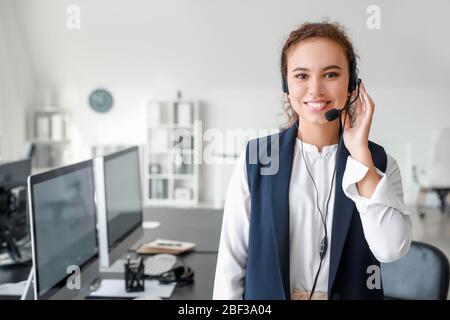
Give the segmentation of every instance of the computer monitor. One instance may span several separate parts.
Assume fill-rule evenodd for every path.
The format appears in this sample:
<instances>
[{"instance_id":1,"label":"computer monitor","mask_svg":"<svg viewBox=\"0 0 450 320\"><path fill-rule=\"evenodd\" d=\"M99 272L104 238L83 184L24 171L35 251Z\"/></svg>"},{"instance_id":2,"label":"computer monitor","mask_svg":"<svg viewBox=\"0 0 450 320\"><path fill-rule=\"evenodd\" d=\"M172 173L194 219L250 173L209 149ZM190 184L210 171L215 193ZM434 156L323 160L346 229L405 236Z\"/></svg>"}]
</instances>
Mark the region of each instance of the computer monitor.
<instances>
[{"instance_id":1,"label":"computer monitor","mask_svg":"<svg viewBox=\"0 0 450 320\"><path fill-rule=\"evenodd\" d=\"M99 277L98 250L96 227L96 213L93 172L93 164L92 159L79 163L30 176L28 180L29 207L31 227L34 282L34 295L36 299L71 299L81 297L88 291L91 283Z\"/></svg>"},{"instance_id":2,"label":"computer monitor","mask_svg":"<svg viewBox=\"0 0 450 320\"><path fill-rule=\"evenodd\" d=\"M29 245L29 228L26 204L26 193L27 179L31 172L31 159L25 159L12 162L4 163L0 164L0 248L7 248L10 259L1 261L0 264L10 264L27 262L31 259Z\"/></svg>"},{"instance_id":3,"label":"computer monitor","mask_svg":"<svg viewBox=\"0 0 450 320\"><path fill-rule=\"evenodd\" d=\"M143 234L142 224L143 220L143 215L139 157L139 148L135 146L101 157L94 158L94 166L98 211L98 222L100 257L100 267L102 271L106 271L120 258L137 242L142 238Z\"/></svg>"}]
</instances>

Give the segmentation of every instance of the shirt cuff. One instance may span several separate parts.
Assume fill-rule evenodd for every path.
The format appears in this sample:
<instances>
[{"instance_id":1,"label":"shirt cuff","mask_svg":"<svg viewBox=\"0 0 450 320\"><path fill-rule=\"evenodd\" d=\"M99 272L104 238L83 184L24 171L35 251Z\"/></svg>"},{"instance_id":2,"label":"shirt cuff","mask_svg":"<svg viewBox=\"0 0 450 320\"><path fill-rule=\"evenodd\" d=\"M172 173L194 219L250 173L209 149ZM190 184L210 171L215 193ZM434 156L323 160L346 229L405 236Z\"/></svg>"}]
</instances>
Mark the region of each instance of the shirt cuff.
<instances>
[{"instance_id":1,"label":"shirt cuff","mask_svg":"<svg viewBox=\"0 0 450 320\"><path fill-rule=\"evenodd\" d=\"M342 187L344 192L347 197L353 200L360 214L363 214L367 212L367 207L372 204L377 203L382 204L386 203L386 177L384 173L376 168L376 172L381 178L377 185L375 190L371 198L362 197L359 193L356 184L364 178L369 170L369 168L363 164L348 155L346 167L343 178L342 183Z\"/></svg>"}]
</instances>

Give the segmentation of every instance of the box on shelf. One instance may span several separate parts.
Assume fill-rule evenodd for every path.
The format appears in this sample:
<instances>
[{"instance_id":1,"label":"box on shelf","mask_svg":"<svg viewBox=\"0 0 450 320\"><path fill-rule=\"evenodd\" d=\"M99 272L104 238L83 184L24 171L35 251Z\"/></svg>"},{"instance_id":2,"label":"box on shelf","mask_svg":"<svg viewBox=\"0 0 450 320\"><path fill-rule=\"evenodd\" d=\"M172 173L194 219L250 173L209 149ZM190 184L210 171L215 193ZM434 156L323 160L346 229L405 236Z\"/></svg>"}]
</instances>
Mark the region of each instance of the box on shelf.
<instances>
[{"instance_id":1,"label":"box on shelf","mask_svg":"<svg viewBox=\"0 0 450 320\"><path fill-rule=\"evenodd\" d=\"M174 196L176 200L191 200L192 198L192 190L189 188L183 187L185 188L178 187L180 188L175 188L174 192Z\"/></svg>"},{"instance_id":2,"label":"box on shelf","mask_svg":"<svg viewBox=\"0 0 450 320\"><path fill-rule=\"evenodd\" d=\"M193 122L193 107L191 102L176 102L175 107L175 122L179 125L184 125L188 126L192 124Z\"/></svg>"},{"instance_id":3,"label":"box on shelf","mask_svg":"<svg viewBox=\"0 0 450 320\"><path fill-rule=\"evenodd\" d=\"M162 172L161 165L162 164L156 163L150 163L149 166L149 173L152 174L160 174Z\"/></svg>"},{"instance_id":4,"label":"box on shelf","mask_svg":"<svg viewBox=\"0 0 450 320\"><path fill-rule=\"evenodd\" d=\"M167 199L168 197L168 180L166 179L153 179L153 178L149 180L149 198L152 199Z\"/></svg>"}]
</instances>

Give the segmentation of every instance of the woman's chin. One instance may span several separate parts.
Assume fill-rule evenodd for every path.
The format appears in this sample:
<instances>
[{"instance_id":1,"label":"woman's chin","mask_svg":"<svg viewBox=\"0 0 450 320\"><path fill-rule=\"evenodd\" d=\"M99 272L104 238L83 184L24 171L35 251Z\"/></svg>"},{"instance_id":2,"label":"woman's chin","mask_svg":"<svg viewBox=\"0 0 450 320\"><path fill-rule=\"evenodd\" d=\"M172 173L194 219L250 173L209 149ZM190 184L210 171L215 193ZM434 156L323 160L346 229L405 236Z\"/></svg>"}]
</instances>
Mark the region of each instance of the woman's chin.
<instances>
[{"instance_id":1,"label":"woman's chin","mask_svg":"<svg viewBox=\"0 0 450 320\"><path fill-rule=\"evenodd\" d=\"M311 124L325 124L330 122L327 120L326 120L324 112L319 114L308 114L304 116L300 117L300 123L302 120L305 121Z\"/></svg>"}]
</instances>

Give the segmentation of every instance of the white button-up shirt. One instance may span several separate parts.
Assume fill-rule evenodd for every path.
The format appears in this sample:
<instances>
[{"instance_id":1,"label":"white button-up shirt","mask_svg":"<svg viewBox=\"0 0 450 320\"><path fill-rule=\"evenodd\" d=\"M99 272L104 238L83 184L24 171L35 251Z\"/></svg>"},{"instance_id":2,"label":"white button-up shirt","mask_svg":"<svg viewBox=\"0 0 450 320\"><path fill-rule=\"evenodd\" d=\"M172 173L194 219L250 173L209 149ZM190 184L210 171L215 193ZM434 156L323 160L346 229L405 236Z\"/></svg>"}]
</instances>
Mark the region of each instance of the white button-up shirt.
<instances>
[{"instance_id":1,"label":"white button-up shirt","mask_svg":"<svg viewBox=\"0 0 450 320\"><path fill-rule=\"evenodd\" d=\"M326 215L325 205L329 194L336 160L337 144L324 147L320 153L315 145L303 143L304 162L301 151L301 142L297 137L295 147L289 192L290 250L290 281L291 291L297 290L305 292L311 291L320 261L319 253L320 243L324 236L324 228L322 219L316 205L316 192L311 179L305 167L305 160L318 189L318 202L323 215ZM411 221L403 200L402 182L399 168L394 158L388 154L386 173L376 170L381 179L370 199L359 195L356 183L362 180L369 169L349 155L342 181L342 187L346 196L353 200L360 215L365 238L374 256L381 262L391 262L401 257L408 251L411 241ZM213 299L242 299L247 261L251 199L247 179L245 150L238 159L227 190L215 278ZM330 255L330 249L335 193L334 181L328 208L328 213L326 221L329 245L319 274L315 292L327 292Z\"/></svg>"}]
</instances>

